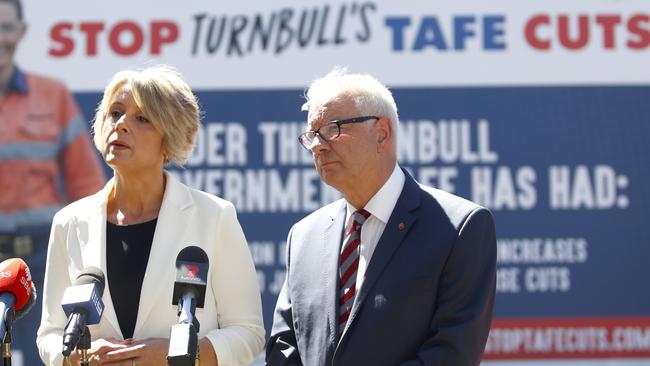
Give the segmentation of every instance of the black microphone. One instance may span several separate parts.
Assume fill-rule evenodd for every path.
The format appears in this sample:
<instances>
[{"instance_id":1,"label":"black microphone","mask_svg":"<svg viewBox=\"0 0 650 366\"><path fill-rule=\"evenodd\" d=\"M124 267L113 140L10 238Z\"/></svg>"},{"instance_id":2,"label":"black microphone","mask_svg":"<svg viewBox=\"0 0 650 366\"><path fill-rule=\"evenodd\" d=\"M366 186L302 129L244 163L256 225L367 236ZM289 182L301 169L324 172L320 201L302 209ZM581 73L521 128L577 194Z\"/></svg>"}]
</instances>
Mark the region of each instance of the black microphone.
<instances>
[{"instance_id":1,"label":"black microphone","mask_svg":"<svg viewBox=\"0 0 650 366\"><path fill-rule=\"evenodd\" d=\"M169 366L194 366L196 357L198 344L198 333L200 325L194 315L196 307L203 308L204 304L209 264L208 256L204 250L195 246L190 246L181 250L177 257L176 264L177 271L172 300L172 304L178 306L179 323L171 327L169 349L167 358Z\"/></svg>"},{"instance_id":2,"label":"black microphone","mask_svg":"<svg viewBox=\"0 0 650 366\"><path fill-rule=\"evenodd\" d=\"M77 277L72 286L67 288L63 296L62 303L63 310L68 318L63 337L63 349L62 354L67 358L77 345L81 335L87 325L99 324L104 308L102 297L105 285L105 277L103 272L98 267L88 267Z\"/></svg>"}]
</instances>

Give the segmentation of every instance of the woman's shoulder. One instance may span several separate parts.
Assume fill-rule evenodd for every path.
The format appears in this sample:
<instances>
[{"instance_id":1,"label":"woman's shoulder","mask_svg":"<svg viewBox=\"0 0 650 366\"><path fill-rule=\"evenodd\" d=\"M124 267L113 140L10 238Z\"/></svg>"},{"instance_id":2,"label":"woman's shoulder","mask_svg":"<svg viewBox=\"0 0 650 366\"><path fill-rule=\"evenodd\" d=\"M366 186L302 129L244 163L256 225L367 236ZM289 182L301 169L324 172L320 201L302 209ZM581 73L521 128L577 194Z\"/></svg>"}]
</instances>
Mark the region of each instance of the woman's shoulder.
<instances>
[{"instance_id":1,"label":"woman's shoulder","mask_svg":"<svg viewBox=\"0 0 650 366\"><path fill-rule=\"evenodd\" d=\"M66 222L74 218L81 216L86 216L102 208L104 201L102 195L103 190L91 195L68 204L56 213L53 220L56 223L61 221Z\"/></svg>"},{"instance_id":2,"label":"woman's shoulder","mask_svg":"<svg viewBox=\"0 0 650 366\"><path fill-rule=\"evenodd\" d=\"M188 187L193 203L193 211L196 216L197 222L205 223L226 222L231 222L232 220L236 220L237 214L235 207L231 202L215 195L199 190Z\"/></svg>"},{"instance_id":3,"label":"woman's shoulder","mask_svg":"<svg viewBox=\"0 0 650 366\"><path fill-rule=\"evenodd\" d=\"M215 205L221 208L228 206L232 206L234 204L227 200L213 194L203 191L189 187L188 187L194 200L198 203L203 203L209 205Z\"/></svg>"},{"instance_id":4,"label":"woman's shoulder","mask_svg":"<svg viewBox=\"0 0 650 366\"><path fill-rule=\"evenodd\" d=\"M200 208L207 209L221 210L234 205L229 201L224 199L213 194L193 188L180 181L172 174L168 174L168 185L173 199L183 205L190 201Z\"/></svg>"}]
</instances>

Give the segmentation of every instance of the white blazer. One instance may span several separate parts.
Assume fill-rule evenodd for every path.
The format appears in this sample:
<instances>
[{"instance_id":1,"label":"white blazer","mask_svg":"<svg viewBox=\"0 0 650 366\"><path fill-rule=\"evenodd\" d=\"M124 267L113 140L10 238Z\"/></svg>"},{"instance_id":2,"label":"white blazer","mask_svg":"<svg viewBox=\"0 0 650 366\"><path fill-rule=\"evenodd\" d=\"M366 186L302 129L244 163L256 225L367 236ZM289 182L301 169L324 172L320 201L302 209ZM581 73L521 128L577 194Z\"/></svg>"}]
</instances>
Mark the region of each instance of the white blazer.
<instances>
[{"instance_id":1,"label":"white blazer","mask_svg":"<svg viewBox=\"0 0 650 366\"><path fill-rule=\"evenodd\" d=\"M176 276L175 260L178 254L185 246L195 245L205 250L209 258L208 286L204 308L195 310L200 324L199 338L206 337L210 340L221 366L246 364L254 360L263 348L265 331L263 324L260 294L253 262L233 204L215 196L189 188L165 171L167 184L157 222L151 250L142 286L137 318L133 338L139 340L154 337L169 338L171 326L178 322L177 307L172 305L173 284ZM43 295L42 321L36 337L41 359L48 365L62 365L62 336L67 320L60 304L64 291L86 267L95 266L106 272L106 241L107 197L114 183L111 179L100 192L70 204L55 215L50 235ZM103 298L105 309L100 324L88 326L93 339L108 338L124 339L119 326L108 284L111 279L107 277Z\"/></svg>"}]
</instances>

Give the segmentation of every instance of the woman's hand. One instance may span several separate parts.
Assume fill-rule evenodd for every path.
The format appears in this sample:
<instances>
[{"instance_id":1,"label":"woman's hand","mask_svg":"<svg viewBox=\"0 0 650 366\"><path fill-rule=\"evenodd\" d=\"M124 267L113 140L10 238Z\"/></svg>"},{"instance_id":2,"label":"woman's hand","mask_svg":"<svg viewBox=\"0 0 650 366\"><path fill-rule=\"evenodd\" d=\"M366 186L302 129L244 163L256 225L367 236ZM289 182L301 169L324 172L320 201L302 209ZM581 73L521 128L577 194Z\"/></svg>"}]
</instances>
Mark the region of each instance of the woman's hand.
<instances>
[{"instance_id":1,"label":"woman's hand","mask_svg":"<svg viewBox=\"0 0 650 366\"><path fill-rule=\"evenodd\" d=\"M167 356L169 340L162 338L150 338L145 340L133 341L127 346L107 352L102 359L100 365L121 366L157 366L167 364L166 356Z\"/></svg>"},{"instance_id":2,"label":"woman's hand","mask_svg":"<svg viewBox=\"0 0 650 366\"><path fill-rule=\"evenodd\" d=\"M116 366L158 366L167 364L167 358L169 340L164 338L152 338L136 341L129 339L124 341L120 341L110 338L105 339L99 339L91 343L91 348L88 353L91 366L101 365ZM207 338L203 338L198 342L201 350L201 365L217 365L217 358L211 345ZM72 353L71 360L73 365L79 365L79 358L76 353Z\"/></svg>"},{"instance_id":3,"label":"woman's hand","mask_svg":"<svg viewBox=\"0 0 650 366\"><path fill-rule=\"evenodd\" d=\"M109 352L120 350L128 347L132 343L131 339L120 341L113 338L104 338L91 342L91 347L88 351L90 366L99 365L103 364L102 360L104 360ZM79 365L79 356L77 352L72 352L70 356L71 363L74 365ZM65 363L64 361L64 366L68 366Z\"/></svg>"}]
</instances>

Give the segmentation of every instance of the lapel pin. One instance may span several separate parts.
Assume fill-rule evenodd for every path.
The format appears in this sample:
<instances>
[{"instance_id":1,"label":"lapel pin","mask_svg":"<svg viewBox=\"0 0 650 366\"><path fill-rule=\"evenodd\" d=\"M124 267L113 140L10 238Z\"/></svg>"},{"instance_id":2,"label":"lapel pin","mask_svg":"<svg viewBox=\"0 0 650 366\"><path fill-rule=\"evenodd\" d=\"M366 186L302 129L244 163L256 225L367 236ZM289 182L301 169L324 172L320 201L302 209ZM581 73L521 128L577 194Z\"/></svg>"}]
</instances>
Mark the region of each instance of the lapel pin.
<instances>
[{"instance_id":1,"label":"lapel pin","mask_svg":"<svg viewBox=\"0 0 650 366\"><path fill-rule=\"evenodd\" d=\"M403 222L402 222L398 224L398 229L400 230L404 230L406 226Z\"/></svg>"}]
</instances>

